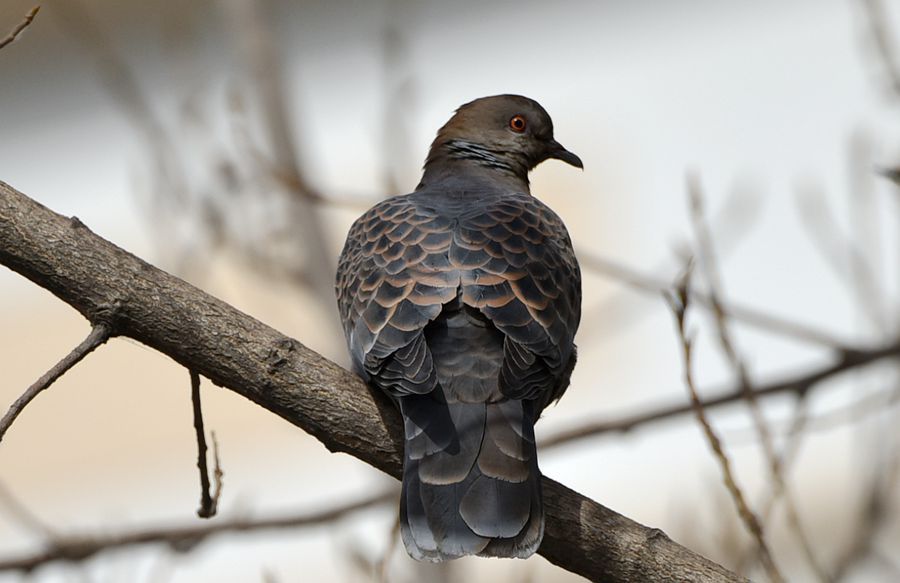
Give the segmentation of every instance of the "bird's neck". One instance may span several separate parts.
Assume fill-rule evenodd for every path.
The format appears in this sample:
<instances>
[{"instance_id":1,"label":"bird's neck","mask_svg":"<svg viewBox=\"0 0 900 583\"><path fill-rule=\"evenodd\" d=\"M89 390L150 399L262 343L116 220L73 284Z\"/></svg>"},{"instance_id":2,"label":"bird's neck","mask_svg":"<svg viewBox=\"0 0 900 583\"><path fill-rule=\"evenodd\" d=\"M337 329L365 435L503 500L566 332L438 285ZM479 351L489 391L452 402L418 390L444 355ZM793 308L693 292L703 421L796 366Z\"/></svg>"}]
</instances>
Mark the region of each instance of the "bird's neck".
<instances>
[{"instance_id":1,"label":"bird's neck","mask_svg":"<svg viewBox=\"0 0 900 583\"><path fill-rule=\"evenodd\" d=\"M432 146L423 169L423 176L418 188L432 186L444 182L462 182L511 189L529 193L528 168L506 152L462 139L436 140Z\"/></svg>"}]
</instances>

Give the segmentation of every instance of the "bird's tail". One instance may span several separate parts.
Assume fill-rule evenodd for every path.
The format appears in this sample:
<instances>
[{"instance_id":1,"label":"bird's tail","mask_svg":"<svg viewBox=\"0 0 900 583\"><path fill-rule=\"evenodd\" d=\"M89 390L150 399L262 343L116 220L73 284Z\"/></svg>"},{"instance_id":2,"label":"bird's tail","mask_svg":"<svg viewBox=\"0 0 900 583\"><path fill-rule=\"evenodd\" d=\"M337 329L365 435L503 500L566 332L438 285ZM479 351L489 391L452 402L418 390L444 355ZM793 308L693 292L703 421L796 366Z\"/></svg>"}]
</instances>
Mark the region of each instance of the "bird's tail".
<instances>
[{"instance_id":1,"label":"bird's tail","mask_svg":"<svg viewBox=\"0 0 900 583\"><path fill-rule=\"evenodd\" d=\"M404 396L399 399L405 423L405 455L401 505L401 535L409 554L419 560L438 561L469 555L526 558L536 551L543 537L544 522L541 501L541 483L536 454L531 401L509 400L493 403L446 402L434 396L434 394Z\"/></svg>"}]
</instances>

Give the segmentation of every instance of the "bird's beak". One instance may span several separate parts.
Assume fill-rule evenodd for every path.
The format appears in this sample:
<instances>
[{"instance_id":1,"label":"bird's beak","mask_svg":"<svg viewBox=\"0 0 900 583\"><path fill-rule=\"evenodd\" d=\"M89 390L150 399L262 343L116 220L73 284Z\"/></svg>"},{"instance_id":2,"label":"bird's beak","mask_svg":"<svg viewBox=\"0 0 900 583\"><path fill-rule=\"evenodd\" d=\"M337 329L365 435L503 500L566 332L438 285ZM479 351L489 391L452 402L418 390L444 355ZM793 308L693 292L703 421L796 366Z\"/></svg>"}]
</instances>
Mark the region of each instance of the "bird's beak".
<instances>
[{"instance_id":1,"label":"bird's beak","mask_svg":"<svg viewBox=\"0 0 900 583\"><path fill-rule=\"evenodd\" d=\"M551 140L548 145L548 158L555 158L580 169L584 169L582 160L575 154L569 151L555 140Z\"/></svg>"}]
</instances>

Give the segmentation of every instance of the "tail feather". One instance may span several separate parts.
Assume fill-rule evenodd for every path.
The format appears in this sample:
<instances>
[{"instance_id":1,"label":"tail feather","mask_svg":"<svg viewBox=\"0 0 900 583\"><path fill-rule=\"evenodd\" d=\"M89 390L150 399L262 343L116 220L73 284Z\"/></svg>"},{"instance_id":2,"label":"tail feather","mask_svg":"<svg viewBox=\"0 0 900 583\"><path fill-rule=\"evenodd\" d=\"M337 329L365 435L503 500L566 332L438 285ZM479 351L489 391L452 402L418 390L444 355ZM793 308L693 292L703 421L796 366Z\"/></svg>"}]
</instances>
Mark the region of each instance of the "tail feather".
<instances>
[{"instance_id":1,"label":"tail feather","mask_svg":"<svg viewBox=\"0 0 900 583\"><path fill-rule=\"evenodd\" d=\"M435 399L430 395L410 395L399 399L406 422L406 449L401 507L401 531L403 540L411 556L421 560L437 561L475 554L487 556L527 557L537 550L543 533L540 482L529 403L515 400L492 403L449 403Z\"/></svg>"}]
</instances>

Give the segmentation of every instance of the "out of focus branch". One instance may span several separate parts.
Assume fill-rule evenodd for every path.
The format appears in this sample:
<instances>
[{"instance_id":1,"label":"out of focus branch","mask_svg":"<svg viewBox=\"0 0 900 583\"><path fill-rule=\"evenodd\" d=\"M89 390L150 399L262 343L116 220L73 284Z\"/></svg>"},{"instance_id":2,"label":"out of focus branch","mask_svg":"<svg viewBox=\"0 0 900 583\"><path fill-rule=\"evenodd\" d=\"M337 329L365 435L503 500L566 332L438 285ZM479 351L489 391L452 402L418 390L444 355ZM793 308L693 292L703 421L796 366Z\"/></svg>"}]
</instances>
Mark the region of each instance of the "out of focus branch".
<instances>
[{"instance_id":1,"label":"out of focus branch","mask_svg":"<svg viewBox=\"0 0 900 583\"><path fill-rule=\"evenodd\" d=\"M0 40L0 50L15 41L20 34L29 26L30 26L40 9L40 4L31 9L20 23L4 38Z\"/></svg>"},{"instance_id":2,"label":"out of focus branch","mask_svg":"<svg viewBox=\"0 0 900 583\"><path fill-rule=\"evenodd\" d=\"M686 328L686 317L690 302L690 286L691 266L689 265L674 292L666 296L674 316L682 350L685 384L689 393L693 411L721 468L724 482L736 506L739 516L756 541L763 565L771 580L778 583L785 581L775 563L766 541L762 525L747 503L742 491L738 484L731 468L731 463L718 436L712 427L698 394L693 377L693 338ZM742 387L742 392L746 393L746 387ZM694 202L699 203L695 197Z\"/></svg>"},{"instance_id":3,"label":"out of focus branch","mask_svg":"<svg viewBox=\"0 0 900 583\"><path fill-rule=\"evenodd\" d=\"M749 371L737 348L725 310L722 298L722 283L718 268L718 261L704 211L705 202L699 176L688 176L687 187L692 223L696 241L697 252L709 290L711 306L720 346L735 373L749 410L774 487L773 499L783 496L789 524L794 532L811 567L821 581L831 581L822 567L805 532L792 494L784 477L782 458L777 453L770 428L754 391ZM759 545L761 557L767 566L771 560L764 546ZM761 528L765 523L765 515L759 522Z\"/></svg>"},{"instance_id":4,"label":"out of focus branch","mask_svg":"<svg viewBox=\"0 0 900 583\"><path fill-rule=\"evenodd\" d=\"M295 341L181 280L150 265L90 232L80 224L52 212L0 181L0 262L40 285L82 313L90 322L107 324L118 335L133 338L165 354L218 385L233 390L317 437L330 450L348 453L399 479L402 473L403 428L399 413L387 398L371 392L361 379ZM539 552L551 562L596 581L743 581L739 576L669 539L663 532L636 523L550 479L543 478L546 530ZM120 307L115 312L105 308L112 303Z\"/></svg>"},{"instance_id":5,"label":"out of focus branch","mask_svg":"<svg viewBox=\"0 0 900 583\"><path fill-rule=\"evenodd\" d=\"M900 64L897 57L892 34L888 24L888 16L881 0L861 0L868 23L870 36L874 43L877 54L882 64L892 90L896 97L900 97Z\"/></svg>"},{"instance_id":6,"label":"out of focus branch","mask_svg":"<svg viewBox=\"0 0 900 583\"><path fill-rule=\"evenodd\" d=\"M831 348L839 349L845 346L845 342L830 333L805 324L781 318L750 307L732 304L725 307L725 315L759 329L771 331L785 336ZM579 250L579 261L583 268L617 280L639 291L658 296L662 296L669 288L669 284L662 280L644 274L607 258L584 252ZM708 309L712 309L712 300L708 294L693 289L691 301Z\"/></svg>"},{"instance_id":7,"label":"out of focus branch","mask_svg":"<svg viewBox=\"0 0 900 583\"><path fill-rule=\"evenodd\" d=\"M870 349L866 348L844 349L835 361L823 367L767 383L758 383L754 385L753 391L756 398L780 394L792 394L801 396L821 383L843 373L881 361L900 357L900 339L888 344ZM626 432L651 423L692 412L691 403L678 403L660 407L642 409L643 412L613 420L589 422L555 434L541 441L541 448L548 448L606 433ZM702 391L706 393L718 393L720 396L703 399L701 403L706 410L734 403L745 398L741 386L733 386L726 389Z\"/></svg>"},{"instance_id":8,"label":"out of focus branch","mask_svg":"<svg viewBox=\"0 0 900 583\"><path fill-rule=\"evenodd\" d=\"M0 559L0 571L20 570L29 571L47 564L60 561L75 562L86 560L99 553L132 546L151 544L166 544L175 552L188 552L208 539L217 535L228 533L284 529L296 529L329 524L350 514L396 500L397 494L393 489L336 508L312 513L279 512L275 518L257 519L239 519L185 526L148 528L115 534L93 535L89 534L67 535L49 540L46 549L36 553L8 559Z\"/></svg>"}]
</instances>

